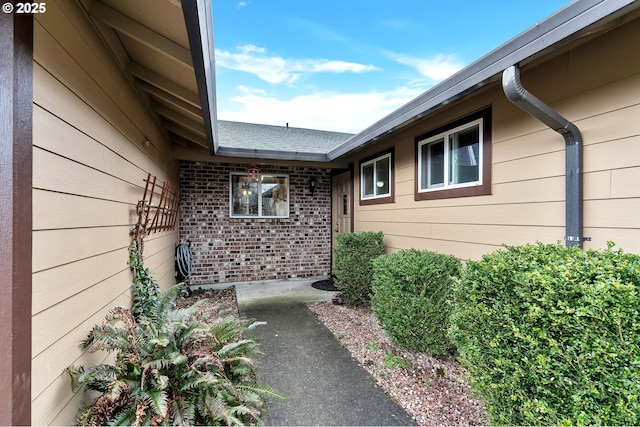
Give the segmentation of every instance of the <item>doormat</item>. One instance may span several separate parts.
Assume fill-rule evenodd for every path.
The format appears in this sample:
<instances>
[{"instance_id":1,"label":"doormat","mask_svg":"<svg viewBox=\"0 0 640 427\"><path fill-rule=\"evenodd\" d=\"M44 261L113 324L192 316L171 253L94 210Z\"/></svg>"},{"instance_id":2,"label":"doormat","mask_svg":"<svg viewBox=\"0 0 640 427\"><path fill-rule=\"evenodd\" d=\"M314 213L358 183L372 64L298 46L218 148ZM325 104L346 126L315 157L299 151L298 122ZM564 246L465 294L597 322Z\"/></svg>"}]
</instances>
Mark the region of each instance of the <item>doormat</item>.
<instances>
[{"instance_id":1,"label":"doormat","mask_svg":"<svg viewBox=\"0 0 640 427\"><path fill-rule=\"evenodd\" d=\"M338 289L334 286L333 281L334 280L330 278L328 279L317 281L312 283L311 286L316 289L328 291L338 291Z\"/></svg>"}]
</instances>

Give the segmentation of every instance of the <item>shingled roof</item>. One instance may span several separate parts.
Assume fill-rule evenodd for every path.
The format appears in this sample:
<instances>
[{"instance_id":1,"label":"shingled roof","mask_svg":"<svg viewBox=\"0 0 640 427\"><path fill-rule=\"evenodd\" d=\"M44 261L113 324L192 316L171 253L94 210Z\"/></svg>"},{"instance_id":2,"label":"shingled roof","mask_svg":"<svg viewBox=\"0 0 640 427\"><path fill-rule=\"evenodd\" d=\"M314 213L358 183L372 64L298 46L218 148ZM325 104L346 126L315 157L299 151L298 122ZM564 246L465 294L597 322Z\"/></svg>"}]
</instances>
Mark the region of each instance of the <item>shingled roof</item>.
<instances>
[{"instance_id":1,"label":"shingled roof","mask_svg":"<svg viewBox=\"0 0 640 427\"><path fill-rule=\"evenodd\" d=\"M226 154L254 152L259 153L279 153L281 158L286 153L294 153L298 159L311 158L318 160L326 158L327 154L344 143L351 138L354 134L292 127L287 124L280 126L218 120L218 126L219 152L222 151Z\"/></svg>"}]
</instances>

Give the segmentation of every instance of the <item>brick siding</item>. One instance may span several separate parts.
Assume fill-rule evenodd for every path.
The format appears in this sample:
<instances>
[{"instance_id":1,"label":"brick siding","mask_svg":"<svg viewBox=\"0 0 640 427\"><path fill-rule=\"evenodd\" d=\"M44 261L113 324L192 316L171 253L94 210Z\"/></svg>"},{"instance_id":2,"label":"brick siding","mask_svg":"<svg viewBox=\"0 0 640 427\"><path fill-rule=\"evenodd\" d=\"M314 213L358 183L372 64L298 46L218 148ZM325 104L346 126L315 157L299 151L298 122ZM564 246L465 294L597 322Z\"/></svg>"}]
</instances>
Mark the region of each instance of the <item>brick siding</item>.
<instances>
[{"instance_id":1,"label":"brick siding","mask_svg":"<svg viewBox=\"0 0 640 427\"><path fill-rule=\"evenodd\" d=\"M229 177L231 172L245 172L251 164L214 163L187 161L180 161L180 242L191 244L191 251L194 255L191 284L196 285L219 283L324 276L331 272L331 187L330 170L316 168L260 165L260 173L285 174L289 177L290 214L288 218L231 218L229 210ZM308 184L310 177L315 178L317 185L313 196L309 193Z\"/></svg>"}]
</instances>

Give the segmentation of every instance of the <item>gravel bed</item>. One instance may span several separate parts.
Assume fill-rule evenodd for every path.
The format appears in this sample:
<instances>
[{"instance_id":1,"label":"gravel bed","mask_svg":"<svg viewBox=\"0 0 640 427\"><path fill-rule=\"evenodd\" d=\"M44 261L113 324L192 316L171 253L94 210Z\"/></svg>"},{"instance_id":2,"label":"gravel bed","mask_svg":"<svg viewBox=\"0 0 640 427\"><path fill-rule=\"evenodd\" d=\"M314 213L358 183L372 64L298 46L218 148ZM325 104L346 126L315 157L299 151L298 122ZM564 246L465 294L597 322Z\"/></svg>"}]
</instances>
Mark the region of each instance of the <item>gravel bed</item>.
<instances>
[{"instance_id":1,"label":"gravel bed","mask_svg":"<svg viewBox=\"0 0 640 427\"><path fill-rule=\"evenodd\" d=\"M376 379L378 386L395 399L420 426L448 425L487 425L488 421L484 407L481 401L471 398L469 385L465 380L466 370L454 359L441 359L428 356L422 353L408 351L392 344L384 333L370 307L351 308L326 302L306 304L351 353L354 358Z\"/></svg>"}]
</instances>

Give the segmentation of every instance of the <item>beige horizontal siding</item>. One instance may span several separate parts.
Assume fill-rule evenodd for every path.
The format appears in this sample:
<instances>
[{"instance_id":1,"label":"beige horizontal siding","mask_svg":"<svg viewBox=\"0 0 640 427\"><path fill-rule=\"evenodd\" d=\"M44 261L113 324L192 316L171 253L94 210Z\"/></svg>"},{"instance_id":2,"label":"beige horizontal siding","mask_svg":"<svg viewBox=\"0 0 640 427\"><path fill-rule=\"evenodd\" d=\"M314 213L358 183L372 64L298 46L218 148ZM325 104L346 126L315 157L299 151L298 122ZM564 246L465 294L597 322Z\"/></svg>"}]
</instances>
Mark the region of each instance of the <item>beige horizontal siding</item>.
<instances>
[{"instance_id":1,"label":"beige horizontal siding","mask_svg":"<svg viewBox=\"0 0 640 427\"><path fill-rule=\"evenodd\" d=\"M616 244L615 249L620 248L628 252L640 253L640 250L636 249L640 240L640 229L636 228L617 228L619 229L607 227L601 228L586 227L584 232L585 236L589 236L592 240L585 243L584 248L606 248L607 242L611 241Z\"/></svg>"},{"instance_id":2,"label":"beige horizontal siding","mask_svg":"<svg viewBox=\"0 0 640 427\"><path fill-rule=\"evenodd\" d=\"M123 225L128 226L133 221L128 221L123 224L123 219L136 218L135 206L121 201L106 200L74 194L61 193L34 188L33 199L34 221L33 230L41 230L61 228L92 227L99 226L103 227Z\"/></svg>"},{"instance_id":3,"label":"beige horizontal siding","mask_svg":"<svg viewBox=\"0 0 640 427\"><path fill-rule=\"evenodd\" d=\"M604 170L606 171L591 172L583 174L583 181L584 191L583 198L588 200L591 199L603 199L611 197L612 183L611 179L612 171L608 170Z\"/></svg>"},{"instance_id":4,"label":"beige horizontal siding","mask_svg":"<svg viewBox=\"0 0 640 427\"><path fill-rule=\"evenodd\" d=\"M614 170L624 168L629 168L638 166L636 159L640 158L640 135L635 135L625 138L589 145L584 148L584 170L589 171Z\"/></svg>"},{"instance_id":5,"label":"beige horizontal siding","mask_svg":"<svg viewBox=\"0 0 640 427\"><path fill-rule=\"evenodd\" d=\"M66 123L68 127L61 136L73 138L81 138L75 135L75 130L86 135L100 145L112 151L122 158L127 159L142 170L162 170L158 177L172 174L170 163L164 164L161 158L155 157L155 144L148 148L144 146L144 138L137 134L127 135L113 125L110 120L98 114L95 109L63 84L43 66L35 61L34 66L34 114L40 114L46 118L46 114L50 114L48 119L54 124L56 119ZM50 142L57 147L55 151L66 155L70 158L75 158L78 154L71 154L63 147L58 147L60 139L49 138L49 134L45 131L43 140L37 143L45 149ZM34 134L40 125L34 122ZM123 144L123 139L127 140L128 144ZM156 135L159 139L162 135ZM122 116L123 112L118 113Z\"/></svg>"},{"instance_id":6,"label":"beige horizontal siding","mask_svg":"<svg viewBox=\"0 0 640 427\"><path fill-rule=\"evenodd\" d=\"M129 247L129 227L123 226L117 227L81 228L35 231L33 235L33 267L34 273L47 269L70 263L76 260L93 257L100 254L108 253L121 248Z\"/></svg>"},{"instance_id":7,"label":"beige horizontal siding","mask_svg":"<svg viewBox=\"0 0 640 427\"><path fill-rule=\"evenodd\" d=\"M494 163L492 170L494 183L515 182L522 182L542 178L564 176L565 164L565 157L564 150L551 153L547 153L518 159L506 162L498 163ZM564 143L561 136L557 142L559 146L563 147Z\"/></svg>"},{"instance_id":8,"label":"beige horizontal siding","mask_svg":"<svg viewBox=\"0 0 640 427\"><path fill-rule=\"evenodd\" d=\"M33 354L37 356L74 328L95 314L97 306L101 309L105 302L110 302L120 295L128 295L130 287L130 272L126 269L120 273L94 285L54 306L50 307L34 316L32 320L33 328ZM88 304L90 300L94 304Z\"/></svg>"},{"instance_id":9,"label":"beige horizontal siding","mask_svg":"<svg viewBox=\"0 0 640 427\"><path fill-rule=\"evenodd\" d=\"M380 223L396 221L409 224L425 222L441 224L475 224L512 225L525 226L529 225L538 226L546 226L550 225L557 226L564 224L564 202L532 203L527 203L503 205L476 205L424 208L418 208L380 211L370 210L358 212L358 222Z\"/></svg>"},{"instance_id":10,"label":"beige horizontal siding","mask_svg":"<svg viewBox=\"0 0 640 427\"><path fill-rule=\"evenodd\" d=\"M111 252L101 253L95 256L78 260L33 274L33 314L36 315L50 307L68 299L86 290L87 285L91 283L101 283L109 278L128 270L126 263L128 252L126 248L120 248Z\"/></svg>"},{"instance_id":11,"label":"beige horizontal siding","mask_svg":"<svg viewBox=\"0 0 640 427\"><path fill-rule=\"evenodd\" d=\"M42 150L36 147L33 154L34 179L33 184L34 188L67 193L99 199L117 201L134 200L142 195L143 187L134 186L107 172L90 168L82 164L50 152ZM139 176L141 185L146 176L140 172Z\"/></svg>"},{"instance_id":12,"label":"beige horizontal siding","mask_svg":"<svg viewBox=\"0 0 640 427\"><path fill-rule=\"evenodd\" d=\"M640 212L640 198L628 198L624 199L585 200L584 205L585 212L584 221L586 227L626 229L640 229L640 225L638 213Z\"/></svg>"},{"instance_id":13,"label":"beige horizontal siding","mask_svg":"<svg viewBox=\"0 0 640 427\"><path fill-rule=\"evenodd\" d=\"M506 139L498 140L494 137L493 154L493 161L494 165L538 158L544 159L546 155L556 156L561 155L564 159L564 146L562 137L548 128L544 127L538 130ZM496 127L499 129L501 123L496 123Z\"/></svg>"},{"instance_id":14,"label":"beige horizontal siding","mask_svg":"<svg viewBox=\"0 0 640 427\"><path fill-rule=\"evenodd\" d=\"M94 325L101 322L106 311L117 305L131 306L131 273L127 264L131 232L136 221L136 203L141 199L148 172L158 177L160 183L170 181L177 185L177 162L172 159L170 147L154 120L76 2L56 2L48 5L46 14L36 17L34 28L33 236L32 371L32 422L37 425L59 424L70 425L82 399L88 398L82 392L73 396L64 369L71 365L89 365L102 361L106 355L86 353L77 346ZM175 283L173 253L179 234L175 230L149 235L145 242L145 264L165 288Z\"/></svg>"},{"instance_id":15,"label":"beige horizontal siding","mask_svg":"<svg viewBox=\"0 0 640 427\"><path fill-rule=\"evenodd\" d=\"M536 179L499 183L493 183L493 195L468 198L458 198L434 200L428 202L428 208L444 207L511 204L524 203L535 203L553 201L564 201L564 176L556 176ZM360 207L363 211L372 209L379 210L390 210L421 207L421 204L414 201L414 181L396 184L396 203L387 205L365 206ZM595 174L585 174L586 177Z\"/></svg>"},{"instance_id":16,"label":"beige horizontal siding","mask_svg":"<svg viewBox=\"0 0 640 427\"><path fill-rule=\"evenodd\" d=\"M96 170L109 172L117 175L119 179L130 182L134 182L139 185L143 185L139 178L143 169L138 165L129 160L126 156L106 146L47 111L35 106L34 111L34 138L38 140L40 148L54 153L62 158L67 159ZM140 152L137 157L143 157Z\"/></svg>"},{"instance_id":17,"label":"beige horizontal siding","mask_svg":"<svg viewBox=\"0 0 640 427\"><path fill-rule=\"evenodd\" d=\"M629 197L640 198L640 167L631 167L629 168L619 169L611 171L611 198L622 198Z\"/></svg>"},{"instance_id":18,"label":"beige horizontal siding","mask_svg":"<svg viewBox=\"0 0 640 427\"><path fill-rule=\"evenodd\" d=\"M466 241L423 239L412 237L389 236L385 238L385 244L387 252L391 253L408 248L415 248L421 250L435 250L440 253L447 254L452 254L463 260L471 259L475 259L485 253L493 251L500 247L486 244L478 244Z\"/></svg>"}]
</instances>

